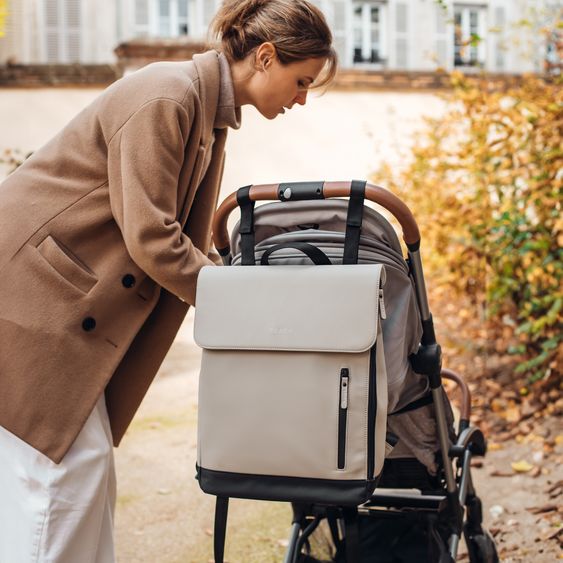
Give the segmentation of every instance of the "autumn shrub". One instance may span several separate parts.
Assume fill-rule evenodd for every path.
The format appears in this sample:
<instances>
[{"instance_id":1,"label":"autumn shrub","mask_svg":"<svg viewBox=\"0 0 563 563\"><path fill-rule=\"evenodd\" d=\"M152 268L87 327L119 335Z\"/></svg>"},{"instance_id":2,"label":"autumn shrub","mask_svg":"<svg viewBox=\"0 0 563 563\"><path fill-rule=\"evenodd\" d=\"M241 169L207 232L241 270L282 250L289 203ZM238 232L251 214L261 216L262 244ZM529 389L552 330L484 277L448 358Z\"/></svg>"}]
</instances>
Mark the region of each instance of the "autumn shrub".
<instances>
[{"instance_id":1,"label":"autumn shrub","mask_svg":"<svg viewBox=\"0 0 563 563\"><path fill-rule=\"evenodd\" d=\"M560 84L547 82L538 77L525 77L519 86L502 91L490 89L485 78L469 78L455 72L452 76L453 94L445 115L438 119L429 120L404 167L399 170L383 169L375 177L401 196L414 211L421 228L424 244L425 267L435 282L470 298L478 315L482 313L490 343L499 353L515 355L519 362L517 372L527 374L532 381L551 376L560 377L563 352L563 223L562 208L563 155L562 148L563 96Z\"/></svg>"}]
</instances>

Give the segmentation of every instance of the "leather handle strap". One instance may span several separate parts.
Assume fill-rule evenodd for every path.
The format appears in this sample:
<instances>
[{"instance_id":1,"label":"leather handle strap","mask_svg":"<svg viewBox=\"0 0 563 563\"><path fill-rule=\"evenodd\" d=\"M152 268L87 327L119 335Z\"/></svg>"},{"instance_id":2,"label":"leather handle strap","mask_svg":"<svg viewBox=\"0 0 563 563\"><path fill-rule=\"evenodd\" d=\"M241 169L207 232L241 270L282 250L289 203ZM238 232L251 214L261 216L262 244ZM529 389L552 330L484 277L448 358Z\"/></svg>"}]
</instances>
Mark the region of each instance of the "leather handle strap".
<instances>
[{"instance_id":1,"label":"leather handle strap","mask_svg":"<svg viewBox=\"0 0 563 563\"><path fill-rule=\"evenodd\" d=\"M345 545L346 563L360 563L360 542L359 529L358 512L357 507L344 507L342 511L344 520L345 530Z\"/></svg>"},{"instance_id":2,"label":"leather handle strap","mask_svg":"<svg viewBox=\"0 0 563 563\"><path fill-rule=\"evenodd\" d=\"M343 264L358 264L360 238L363 216L366 182L353 180L351 184L346 226L346 231L343 255Z\"/></svg>"},{"instance_id":3,"label":"leather handle strap","mask_svg":"<svg viewBox=\"0 0 563 563\"><path fill-rule=\"evenodd\" d=\"M246 186L239 189L236 193L237 202L241 210L241 219L239 232L241 236L241 265L255 265L254 253L255 243L254 218L254 212L255 202L250 197L250 190L251 186Z\"/></svg>"},{"instance_id":4,"label":"leather handle strap","mask_svg":"<svg viewBox=\"0 0 563 563\"><path fill-rule=\"evenodd\" d=\"M318 248L308 243L300 242L295 242L291 243L283 243L275 245L269 248L262 254L260 265L269 265L269 258L271 254L281 249L292 248L296 249L306 254L315 265L331 265L331 262L327 255Z\"/></svg>"}]
</instances>

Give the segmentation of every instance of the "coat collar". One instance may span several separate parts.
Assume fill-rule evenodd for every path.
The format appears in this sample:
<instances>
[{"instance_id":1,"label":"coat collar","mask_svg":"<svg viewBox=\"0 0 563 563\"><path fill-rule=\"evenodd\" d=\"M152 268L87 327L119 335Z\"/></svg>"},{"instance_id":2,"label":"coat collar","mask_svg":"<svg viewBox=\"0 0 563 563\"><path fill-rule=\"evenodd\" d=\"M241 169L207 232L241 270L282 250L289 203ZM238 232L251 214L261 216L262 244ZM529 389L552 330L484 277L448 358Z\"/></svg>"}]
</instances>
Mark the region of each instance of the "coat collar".
<instances>
[{"instance_id":1,"label":"coat collar","mask_svg":"<svg viewBox=\"0 0 563 563\"><path fill-rule=\"evenodd\" d=\"M220 53L218 57L220 68L220 87L218 107L215 119L214 128L219 129L230 127L234 129L240 128L241 120L241 116L240 107L235 107L235 96L233 82L230 67L227 59L225 55Z\"/></svg>"},{"instance_id":2,"label":"coat collar","mask_svg":"<svg viewBox=\"0 0 563 563\"><path fill-rule=\"evenodd\" d=\"M213 50L202 54L194 55L193 60L199 79L199 88L203 111L203 129L202 142L206 143L210 141L213 129L231 127L236 128L240 127L240 108L235 108L234 101L234 90L229 66L225 56Z\"/></svg>"}]
</instances>

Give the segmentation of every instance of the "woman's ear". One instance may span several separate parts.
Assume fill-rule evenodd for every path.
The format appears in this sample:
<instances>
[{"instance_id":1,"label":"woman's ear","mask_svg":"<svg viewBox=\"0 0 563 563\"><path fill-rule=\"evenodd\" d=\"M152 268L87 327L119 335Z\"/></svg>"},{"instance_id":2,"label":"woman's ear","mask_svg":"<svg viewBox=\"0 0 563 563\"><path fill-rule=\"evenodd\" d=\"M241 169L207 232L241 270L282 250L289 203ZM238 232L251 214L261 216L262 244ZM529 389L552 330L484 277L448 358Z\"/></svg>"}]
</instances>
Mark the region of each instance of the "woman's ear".
<instances>
[{"instance_id":1,"label":"woman's ear","mask_svg":"<svg viewBox=\"0 0 563 563\"><path fill-rule=\"evenodd\" d=\"M257 70L265 71L269 68L276 57L276 49L274 45L270 42L263 43L257 48L255 58L255 66Z\"/></svg>"}]
</instances>

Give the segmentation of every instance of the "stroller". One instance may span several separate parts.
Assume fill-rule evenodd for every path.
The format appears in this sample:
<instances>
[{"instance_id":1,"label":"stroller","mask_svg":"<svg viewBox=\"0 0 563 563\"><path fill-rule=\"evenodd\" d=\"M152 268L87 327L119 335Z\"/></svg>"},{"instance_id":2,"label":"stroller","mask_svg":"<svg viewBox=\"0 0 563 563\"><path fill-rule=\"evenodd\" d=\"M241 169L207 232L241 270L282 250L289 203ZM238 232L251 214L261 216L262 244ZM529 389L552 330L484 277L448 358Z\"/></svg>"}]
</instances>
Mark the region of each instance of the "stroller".
<instances>
[{"instance_id":1,"label":"stroller","mask_svg":"<svg viewBox=\"0 0 563 563\"><path fill-rule=\"evenodd\" d=\"M493 563L499 560L492 537L482 528L482 509L471 479L470 465L472 457L486 455L486 441L481 431L470 425L470 396L468 388L460 376L441 367L441 351L436 339L428 303L420 253L420 233L411 212L401 200L383 188L364 182L306 182L247 186L228 197L217 210L213 225L214 244L225 265L384 264L387 275L385 307L386 319L382 322L388 378L388 415L385 462L375 492L367 502L357 508L293 502L293 520L284 563L317 562L311 550L311 540L322 522L331 542L331 561L351 563L390 562L448 562L456 560L461 536L465 539L470 563ZM226 500L218 498L215 525L215 561L223 560L227 507ZM461 390L461 414L457 429L453 429L453 415L442 385L442 378L454 381ZM382 214L363 204L366 199L378 204L398 220L408 252L406 260L394 229ZM241 210L241 220L228 236L227 222L229 215L238 205ZM255 208L255 201L276 201ZM392 545L398 546L397 554L393 553Z\"/></svg>"}]
</instances>

